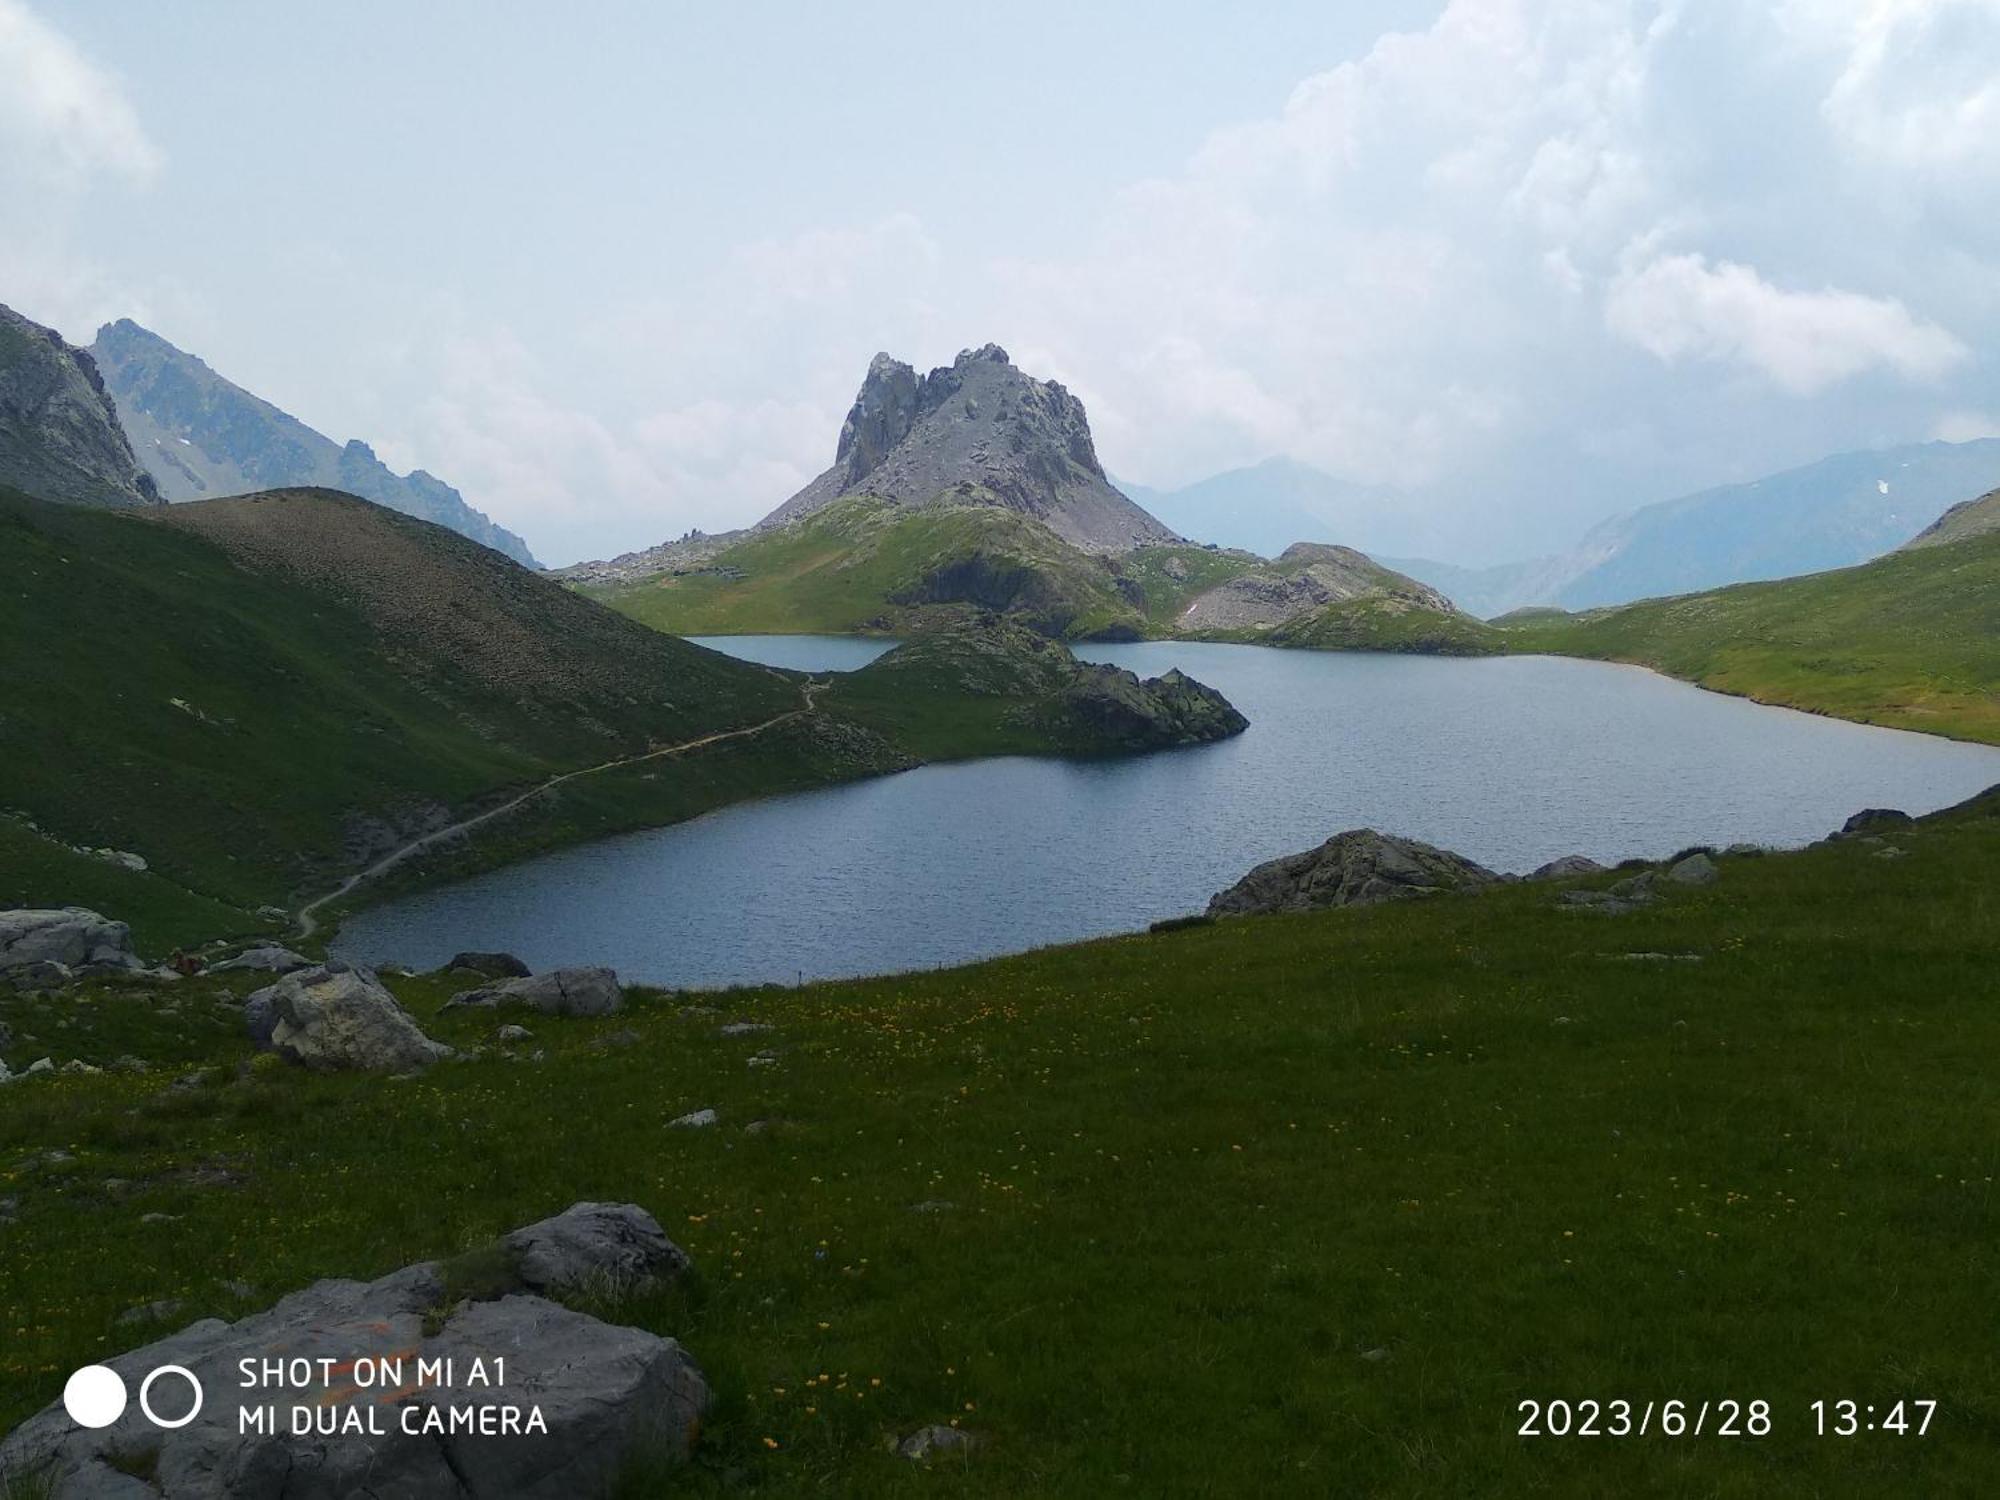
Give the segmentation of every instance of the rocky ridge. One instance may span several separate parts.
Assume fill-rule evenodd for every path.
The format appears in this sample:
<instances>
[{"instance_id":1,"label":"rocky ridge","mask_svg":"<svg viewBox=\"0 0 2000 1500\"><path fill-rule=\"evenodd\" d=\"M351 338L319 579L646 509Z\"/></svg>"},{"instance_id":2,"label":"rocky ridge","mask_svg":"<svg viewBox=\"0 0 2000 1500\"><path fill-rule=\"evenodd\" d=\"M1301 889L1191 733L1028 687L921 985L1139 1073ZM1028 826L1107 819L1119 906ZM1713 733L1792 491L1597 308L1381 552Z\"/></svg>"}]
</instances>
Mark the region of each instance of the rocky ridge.
<instances>
[{"instance_id":1,"label":"rocky ridge","mask_svg":"<svg viewBox=\"0 0 2000 1500\"><path fill-rule=\"evenodd\" d=\"M1175 538L1170 530L1113 487L1097 458L1083 404L1061 384L1025 375L998 345L987 344L919 378L912 367L884 353L875 356L840 433L834 464L758 524L765 529L797 520L844 496L866 494L904 505L927 505L965 484L990 493L1000 504L1037 518L1066 541L1088 552L1113 554Z\"/></svg>"},{"instance_id":2,"label":"rocky ridge","mask_svg":"<svg viewBox=\"0 0 2000 1500\"><path fill-rule=\"evenodd\" d=\"M531 567L538 566L522 539L468 504L457 490L422 469L400 476L383 464L368 444L356 439L341 445L214 372L200 359L126 318L101 327L92 348L132 447L162 495L177 502L289 487L318 486L349 493L449 528Z\"/></svg>"},{"instance_id":3,"label":"rocky ridge","mask_svg":"<svg viewBox=\"0 0 2000 1500\"><path fill-rule=\"evenodd\" d=\"M113 399L90 352L67 345L58 333L0 305L0 484L50 502L116 508L160 505L163 501L155 483L142 467L122 429Z\"/></svg>"},{"instance_id":4,"label":"rocky ridge","mask_svg":"<svg viewBox=\"0 0 2000 1500\"><path fill-rule=\"evenodd\" d=\"M1977 498L1954 505L1937 520L1902 546L1901 550L1908 551L1959 542L2000 530L2000 489L1995 489Z\"/></svg>"}]
</instances>

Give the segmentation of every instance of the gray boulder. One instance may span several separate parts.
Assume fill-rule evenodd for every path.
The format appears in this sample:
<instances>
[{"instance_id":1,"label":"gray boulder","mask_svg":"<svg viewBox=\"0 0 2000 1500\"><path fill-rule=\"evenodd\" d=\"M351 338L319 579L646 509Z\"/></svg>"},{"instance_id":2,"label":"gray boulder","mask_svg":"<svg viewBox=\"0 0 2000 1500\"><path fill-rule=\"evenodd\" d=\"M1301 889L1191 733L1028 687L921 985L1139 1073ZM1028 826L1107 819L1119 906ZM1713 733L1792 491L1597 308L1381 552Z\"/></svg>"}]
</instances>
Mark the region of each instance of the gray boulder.
<instances>
[{"instance_id":1,"label":"gray boulder","mask_svg":"<svg viewBox=\"0 0 2000 1500\"><path fill-rule=\"evenodd\" d=\"M1560 857L1536 868L1526 878L1531 881L1557 880L1601 872L1604 868L1599 862L1579 853Z\"/></svg>"},{"instance_id":2,"label":"gray boulder","mask_svg":"<svg viewBox=\"0 0 2000 1500\"><path fill-rule=\"evenodd\" d=\"M1675 863L1665 873L1665 879L1677 884L1695 886L1713 884L1719 876L1718 868L1705 853L1696 852Z\"/></svg>"},{"instance_id":3,"label":"gray boulder","mask_svg":"<svg viewBox=\"0 0 2000 1500\"><path fill-rule=\"evenodd\" d=\"M1594 911L1609 915L1620 915L1641 909L1653 903L1659 892L1660 877L1657 872L1648 870L1615 883L1606 890L1579 890L1562 892L1560 900L1567 908Z\"/></svg>"},{"instance_id":4,"label":"gray boulder","mask_svg":"<svg viewBox=\"0 0 2000 1500\"><path fill-rule=\"evenodd\" d=\"M211 966L209 972L266 972L280 975L314 967L314 961L279 945L265 945L248 949Z\"/></svg>"},{"instance_id":5,"label":"gray boulder","mask_svg":"<svg viewBox=\"0 0 2000 1500\"><path fill-rule=\"evenodd\" d=\"M253 994L245 1004L246 1023L261 1045L302 1066L323 1071L348 1070L397 1073L419 1069L451 1054L450 1049L428 1038L398 1002L368 971L337 964L296 972Z\"/></svg>"},{"instance_id":6,"label":"gray boulder","mask_svg":"<svg viewBox=\"0 0 2000 1500\"><path fill-rule=\"evenodd\" d=\"M600 1290L607 1286L624 1289L677 1279L690 1268L689 1258L667 1235L654 1217L635 1205L582 1202L553 1217L510 1233L503 1242L515 1257L517 1275L524 1289L545 1294Z\"/></svg>"},{"instance_id":7,"label":"gray boulder","mask_svg":"<svg viewBox=\"0 0 2000 1500\"><path fill-rule=\"evenodd\" d=\"M0 1477L36 1476L52 1500L235 1500L239 1497L348 1500L352 1497L551 1500L605 1494L636 1457L686 1456L709 1398L702 1372L676 1342L633 1328L613 1326L538 1296L511 1293L446 1309L447 1288L436 1264L418 1264L372 1282L324 1280L236 1323L202 1319L159 1341L106 1360L135 1396L147 1373L169 1362L187 1368L204 1389L201 1411L183 1427L163 1431L145 1418L135 1399L123 1418L100 1431L78 1428L57 1401L28 1419L0 1444ZM244 1390L238 1362L277 1356L308 1361L303 1385ZM174 1417L189 1410L187 1383L169 1376L154 1389L155 1409ZM399 1379L360 1381L352 1362L361 1355L403 1360ZM277 1431L243 1432L241 1412L277 1406ZM294 1408L344 1429L329 1433L292 1431ZM479 1383L474 1364L492 1381L497 1358L504 1358L505 1384ZM447 1362L420 1379L418 1360ZM337 1362L329 1377L318 1361Z\"/></svg>"},{"instance_id":8,"label":"gray boulder","mask_svg":"<svg viewBox=\"0 0 2000 1500\"><path fill-rule=\"evenodd\" d=\"M904 1458L923 1463L935 1456L949 1454L965 1454L979 1446L982 1440L975 1434L943 1424L934 1424L920 1429L903 1440L896 1450Z\"/></svg>"},{"instance_id":9,"label":"gray boulder","mask_svg":"<svg viewBox=\"0 0 2000 1500\"><path fill-rule=\"evenodd\" d=\"M74 970L136 970L143 967L133 951L130 927L79 906L57 909L19 909L0 912L0 976L36 963L56 963Z\"/></svg>"},{"instance_id":10,"label":"gray boulder","mask_svg":"<svg viewBox=\"0 0 2000 1500\"><path fill-rule=\"evenodd\" d=\"M492 979L525 978L532 973L528 965L513 954L502 952L465 951L457 954L444 966L447 970L465 970Z\"/></svg>"},{"instance_id":11,"label":"gray boulder","mask_svg":"<svg viewBox=\"0 0 2000 1500\"><path fill-rule=\"evenodd\" d=\"M1495 873L1460 856L1417 841L1360 829L1340 833L1316 849L1259 864L1231 888L1215 894L1207 906L1208 915L1217 917L1366 905L1484 887L1501 879Z\"/></svg>"},{"instance_id":12,"label":"gray boulder","mask_svg":"<svg viewBox=\"0 0 2000 1500\"><path fill-rule=\"evenodd\" d=\"M602 967L557 969L541 975L509 979L453 996L446 1008L469 1007L488 1008L505 1005L524 1005L547 1014L566 1016L602 1016L617 1012L622 1007L622 991L614 970Z\"/></svg>"}]
</instances>

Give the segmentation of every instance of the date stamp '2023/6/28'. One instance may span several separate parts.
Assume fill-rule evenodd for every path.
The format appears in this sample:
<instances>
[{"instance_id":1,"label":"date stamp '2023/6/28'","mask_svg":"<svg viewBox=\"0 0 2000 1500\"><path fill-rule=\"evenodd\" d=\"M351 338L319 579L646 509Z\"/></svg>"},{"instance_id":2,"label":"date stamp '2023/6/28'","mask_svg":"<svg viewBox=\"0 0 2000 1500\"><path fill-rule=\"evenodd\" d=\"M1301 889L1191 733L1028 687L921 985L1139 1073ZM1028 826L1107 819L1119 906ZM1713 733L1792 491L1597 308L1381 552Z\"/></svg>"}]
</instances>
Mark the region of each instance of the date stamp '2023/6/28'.
<instances>
[{"instance_id":1,"label":"date stamp '2023/6/28'","mask_svg":"<svg viewBox=\"0 0 2000 1500\"><path fill-rule=\"evenodd\" d=\"M1518 1435L1525 1438L1667 1437L1763 1438L1771 1436L1779 1423L1772 1402L1762 1399L1560 1399L1524 1399L1517 1403ZM1841 1398L1816 1400L1805 1406L1806 1430L1816 1436L1849 1438L1877 1434L1905 1437L1927 1436L1939 1403L1933 1399L1899 1399L1877 1403Z\"/></svg>"}]
</instances>

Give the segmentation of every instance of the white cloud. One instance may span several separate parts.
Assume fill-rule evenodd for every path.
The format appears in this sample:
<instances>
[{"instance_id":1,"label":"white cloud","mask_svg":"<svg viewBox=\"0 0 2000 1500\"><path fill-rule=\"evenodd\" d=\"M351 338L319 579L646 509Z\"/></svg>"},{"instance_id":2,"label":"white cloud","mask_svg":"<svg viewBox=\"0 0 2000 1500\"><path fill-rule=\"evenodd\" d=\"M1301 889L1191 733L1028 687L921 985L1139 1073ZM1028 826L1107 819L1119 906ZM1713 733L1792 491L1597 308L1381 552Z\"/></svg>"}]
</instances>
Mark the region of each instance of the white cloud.
<instances>
[{"instance_id":1,"label":"white cloud","mask_svg":"<svg viewBox=\"0 0 2000 1500\"><path fill-rule=\"evenodd\" d=\"M28 315L57 326L69 336L87 338L97 319L137 305L120 277L106 270L97 256L78 247L72 219L81 197L99 184L142 185L152 180L164 158L147 134L118 80L85 57L66 37L17 0L0 0L0 298Z\"/></svg>"},{"instance_id":2,"label":"white cloud","mask_svg":"<svg viewBox=\"0 0 2000 1500\"><path fill-rule=\"evenodd\" d=\"M1912 315L1900 301L1840 290L1790 291L1774 286L1751 267L1729 262L1710 263L1698 254L1661 255L1622 272L1608 290L1605 319L1612 332L1668 363L1689 359L1733 361L1752 367L1790 395L1811 396L1834 384L1877 368L1917 381L1937 381L1968 361L1971 352L1953 335Z\"/></svg>"},{"instance_id":3,"label":"white cloud","mask_svg":"<svg viewBox=\"0 0 2000 1500\"><path fill-rule=\"evenodd\" d=\"M1955 173L2000 170L2000 0L1796 0L1785 9L1794 35L1834 51L1840 66L1821 107L1829 125L1857 148L1901 170Z\"/></svg>"},{"instance_id":4,"label":"white cloud","mask_svg":"<svg viewBox=\"0 0 2000 1500\"><path fill-rule=\"evenodd\" d=\"M1937 440L1956 443L1995 438L2000 438L2000 415L1971 410L1957 410L1947 413L1938 420L1930 435Z\"/></svg>"},{"instance_id":5,"label":"white cloud","mask_svg":"<svg viewBox=\"0 0 2000 1500\"><path fill-rule=\"evenodd\" d=\"M67 39L17 0L0 0L0 146L4 146L10 175L40 178L46 185L74 186L100 171L144 179L160 166L161 153L148 137L118 81L84 57Z\"/></svg>"}]
</instances>

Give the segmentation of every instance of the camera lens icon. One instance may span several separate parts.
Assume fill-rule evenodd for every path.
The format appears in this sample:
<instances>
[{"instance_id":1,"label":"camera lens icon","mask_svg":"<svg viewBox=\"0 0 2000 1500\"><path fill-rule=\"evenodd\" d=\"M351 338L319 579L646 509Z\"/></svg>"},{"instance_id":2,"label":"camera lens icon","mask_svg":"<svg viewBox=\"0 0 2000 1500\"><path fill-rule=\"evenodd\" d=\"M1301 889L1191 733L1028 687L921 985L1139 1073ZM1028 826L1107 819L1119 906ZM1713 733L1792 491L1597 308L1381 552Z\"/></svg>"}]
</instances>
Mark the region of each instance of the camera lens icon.
<instances>
[{"instance_id":1,"label":"camera lens icon","mask_svg":"<svg viewBox=\"0 0 2000 1500\"><path fill-rule=\"evenodd\" d=\"M154 1426L163 1430L176 1430L194 1421L202 1409L205 1393L197 1376L183 1365L167 1364L150 1371L140 1385L138 1400L142 1413ZM123 1377L106 1365L89 1365L76 1370L65 1384L63 1402L68 1415L80 1426L92 1430L110 1427L124 1415L130 1402ZM154 1386L164 1378L186 1382L193 1396L189 1408L180 1415L160 1415L153 1403Z\"/></svg>"}]
</instances>

